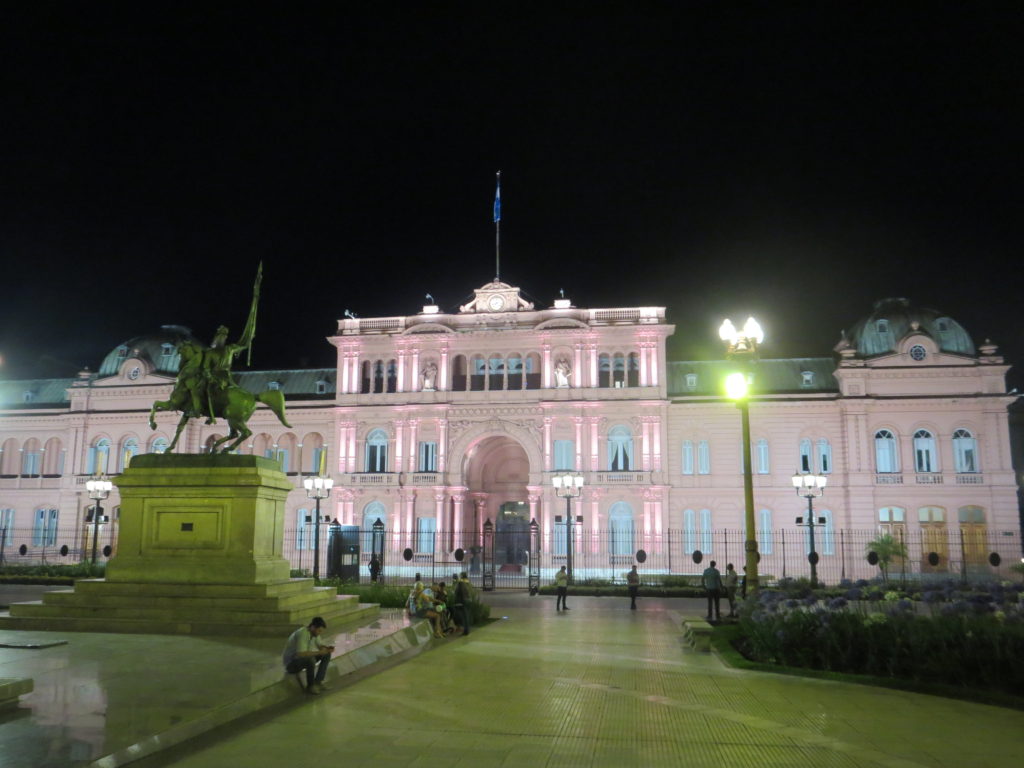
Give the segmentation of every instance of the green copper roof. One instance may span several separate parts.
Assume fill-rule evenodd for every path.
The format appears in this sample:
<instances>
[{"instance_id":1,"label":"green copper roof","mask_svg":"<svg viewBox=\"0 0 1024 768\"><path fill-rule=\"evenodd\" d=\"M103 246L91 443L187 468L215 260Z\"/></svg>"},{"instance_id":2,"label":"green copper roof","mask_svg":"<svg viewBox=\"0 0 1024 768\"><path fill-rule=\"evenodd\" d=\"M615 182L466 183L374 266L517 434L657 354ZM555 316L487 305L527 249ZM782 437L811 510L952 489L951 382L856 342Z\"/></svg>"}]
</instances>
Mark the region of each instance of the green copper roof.
<instances>
[{"instance_id":1,"label":"green copper roof","mask_svg":"<svg viewBox=\"0 0 1024 768\"><path fill-rule=\"evenodd\" d=\"M74 379L60 378L62 379L35 379L0 381L0 409L9 410L40 408L67 407L69 400L65 391L74 383Z\"/></svg>"},{"instance_id":2,"label":"green copper roof","mask_svg":"<svg viewBox=\"0 0 1024 768\"><path fill-rule=\"evenodd\" d=\"M786 359L761 359L753 367L754 390L759 393L774 394L806 392L811 393L838 393L838 386L833 374L837 366L833 358L790 358ZM737 370L739 366L728 360L710 361L680 361L667 363L667 387L669 397L702 396L720 396L724 394L724 382L726 375Z\"/></svg>"},{"instance_id":3,"label":"green copper roof","mask_svg":"<svg viewBox=\"0 0 1024 768\"><path fill-rule=\"evenodd\" d=\"M857 349L858 354L864 358L894 352L900 340L915 328L931 337L943 352L972 356L976 354L974 344L966 330L953 319L933 309L914 306L905 298L887 298L876 302L871 314L855 323L846 335L848 343Z\"/></svg>"},{"instance_id":4,"label":"green copper roof","mask_svg":"<svg viewBox=\"0 0 1024 768\"><path fill-rule=\"evenodd\" d=\"M259 392L271 388L272 383L276 382L279 388L287 396L334 398L336 391L336 370L332 368L320 368L318 369L292 369L261 371L235 371L233 374L240 387L251 392ZM318 392L318 383L322 383L323 392Z\"/></svg>"},{"instance_id":5,"label":"green copper roof","mask_svg":"<svg viewBox=\"0 0 1024 768\"><path fill-rule=\"evenodd\" d=\"M175 345L180 341L194 339L190 330L184 326L172 325L163 325L159 332L136 337L125 342L109 352L101 363L98 373L100 377L110 376L118 373L124 360L131 357L147 361L152 364L155 372L176 375L180 364L180 357Z\"/></svg>"}]
</instances>

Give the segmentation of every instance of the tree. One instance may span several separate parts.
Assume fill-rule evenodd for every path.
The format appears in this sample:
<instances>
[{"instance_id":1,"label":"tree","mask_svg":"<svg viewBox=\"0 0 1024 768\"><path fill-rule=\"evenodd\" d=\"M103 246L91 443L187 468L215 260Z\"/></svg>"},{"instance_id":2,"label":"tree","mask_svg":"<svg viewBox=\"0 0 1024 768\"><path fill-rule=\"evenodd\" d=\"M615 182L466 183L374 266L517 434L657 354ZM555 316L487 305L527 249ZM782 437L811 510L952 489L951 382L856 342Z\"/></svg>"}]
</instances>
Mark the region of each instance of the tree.
<instances>
[{"instance_id":1,"label":"tree","mask_svg":"<svg viewBox=\"0 0 1024 768\"><path fill-rule=\"evenodd\" d=\"M866 544L865 552L870 562L870 556L873 552L877 558L877 563L884 581L888 583L888 568L894 558L906 559L907 555L907 549L903 542L894 538L891 534L882 534Z\"/></svg>"}]
</instances>

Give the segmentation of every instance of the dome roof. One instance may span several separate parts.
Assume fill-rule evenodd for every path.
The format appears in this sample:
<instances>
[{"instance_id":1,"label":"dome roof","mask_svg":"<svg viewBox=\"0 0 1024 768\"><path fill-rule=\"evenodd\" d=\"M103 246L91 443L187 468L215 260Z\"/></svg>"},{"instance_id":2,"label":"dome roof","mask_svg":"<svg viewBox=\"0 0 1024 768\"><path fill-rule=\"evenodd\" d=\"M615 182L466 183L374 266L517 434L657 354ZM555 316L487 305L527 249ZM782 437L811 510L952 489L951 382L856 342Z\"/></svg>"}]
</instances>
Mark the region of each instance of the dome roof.
<instances>
[{"instance_id":1,"label":"dome roof","mask_svg":"<svg viewBox=\"0 0 1024 768\"><path fill-rule=\"evenodd\" d=\"M106 355L101 364L98 373L100 377L116 375L126 359L133 358L141 360L151 365L153 372L176 375L181 360L176 346L178 342L186 340L195 340L190 329L179 325L163 325L158 332L136 337L121 344Z\"/></svg>"},{"instance_id":2,"label":"dome roof","mask_svg":"<svg viewBox=\"0 0 1024 768\"><path fill-rule=\"evenodd\" d=\"M846 336L846 342L857 351L859 356L868 357L895 352L900 340L913 331L923 332L932 338L943 352L973 356L977 353L970 336L964 328L952 318L933 309L914 306L905 298L886 298L875 302L872 313L854 324Z\"/></svg>"}]
</instances>

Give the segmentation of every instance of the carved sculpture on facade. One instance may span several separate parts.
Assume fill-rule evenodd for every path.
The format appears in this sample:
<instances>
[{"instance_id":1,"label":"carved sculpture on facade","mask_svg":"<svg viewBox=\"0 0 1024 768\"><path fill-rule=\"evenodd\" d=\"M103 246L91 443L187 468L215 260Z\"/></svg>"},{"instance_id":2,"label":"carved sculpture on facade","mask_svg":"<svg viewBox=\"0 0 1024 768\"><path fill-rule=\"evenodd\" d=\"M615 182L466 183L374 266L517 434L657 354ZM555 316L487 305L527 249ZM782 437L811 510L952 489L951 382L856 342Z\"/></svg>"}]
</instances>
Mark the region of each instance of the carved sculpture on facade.
<instances>
[{"instance_id":1,"label":"carved sculpture on facade","mask_svg":"<svg viewBox=\"0 0 1024 768\"><path fill-rule=\"evenodd\" d=\"M422 370L421 374L422 380L422 391L435 391L435 384L438 370L436 364L432 361L428 361Z\"/></svg>"},{"instance_id":2,"label":"carved sculpture on facade","mask_svg":"<svg viewBox=\"0 0 1024 768\"><path fill-rule=\"evenodd\" d=\"M262 277L262 262L257 272L249 315L241 337L234 345L227 342L229 331L224 325L219 327L210 346L206 348L192 341L183 341L177 345L181 363L174 387L168 400L153 402L149 418L150 429L157 429L155 414L160 411L176 410L182 413L174 437L165 452L173 451L189 419L206 417L206 424L213 424L218 417L227 420L230 433L211 444L210 451L225 453L233 450L252 434L247 425L258 401L268 405L283 424L290 427L285 415L284 396L280 390L267 390L256 395L240 388L234 380L231 370L235 358L244 350L251 356L251 347L255 332L256 316Z\"/></svg>"},{"instance_id":3,"label":"carved sculpture on facade","mask_svg":"<svg viewBox=\"0 0 1024 768\"><path fill-rule=\"evenodd\" d=\"M571 372L571 367L568 359L563 357L558 359L554 368L554 374L557 388L567 388L571 386L570 380Z\"/></svg>"}]
</instances>

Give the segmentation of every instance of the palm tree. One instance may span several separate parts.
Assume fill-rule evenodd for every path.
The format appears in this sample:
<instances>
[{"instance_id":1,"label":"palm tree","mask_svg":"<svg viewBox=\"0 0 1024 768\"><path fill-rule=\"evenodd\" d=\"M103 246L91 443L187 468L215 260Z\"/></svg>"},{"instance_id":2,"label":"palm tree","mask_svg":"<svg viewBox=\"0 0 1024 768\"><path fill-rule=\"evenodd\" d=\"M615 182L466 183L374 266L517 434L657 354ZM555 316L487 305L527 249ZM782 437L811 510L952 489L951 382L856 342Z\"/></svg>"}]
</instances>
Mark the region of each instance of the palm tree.
<instances>
[{"instance_id":1,"label":"palm tree","mask_svg":"<svg viewBox=\"0 0 1024 768\"><path fill-rule=\"evenodd\" d=\"M888 567L894 558L906 559L907 555L907 549L903 542L894 538L891 534L886 533L879 536L866 544L865 551L866 556L873 552L877 557L877 563L884 581L888 583Z\"/></svg>"}]
</instances>

